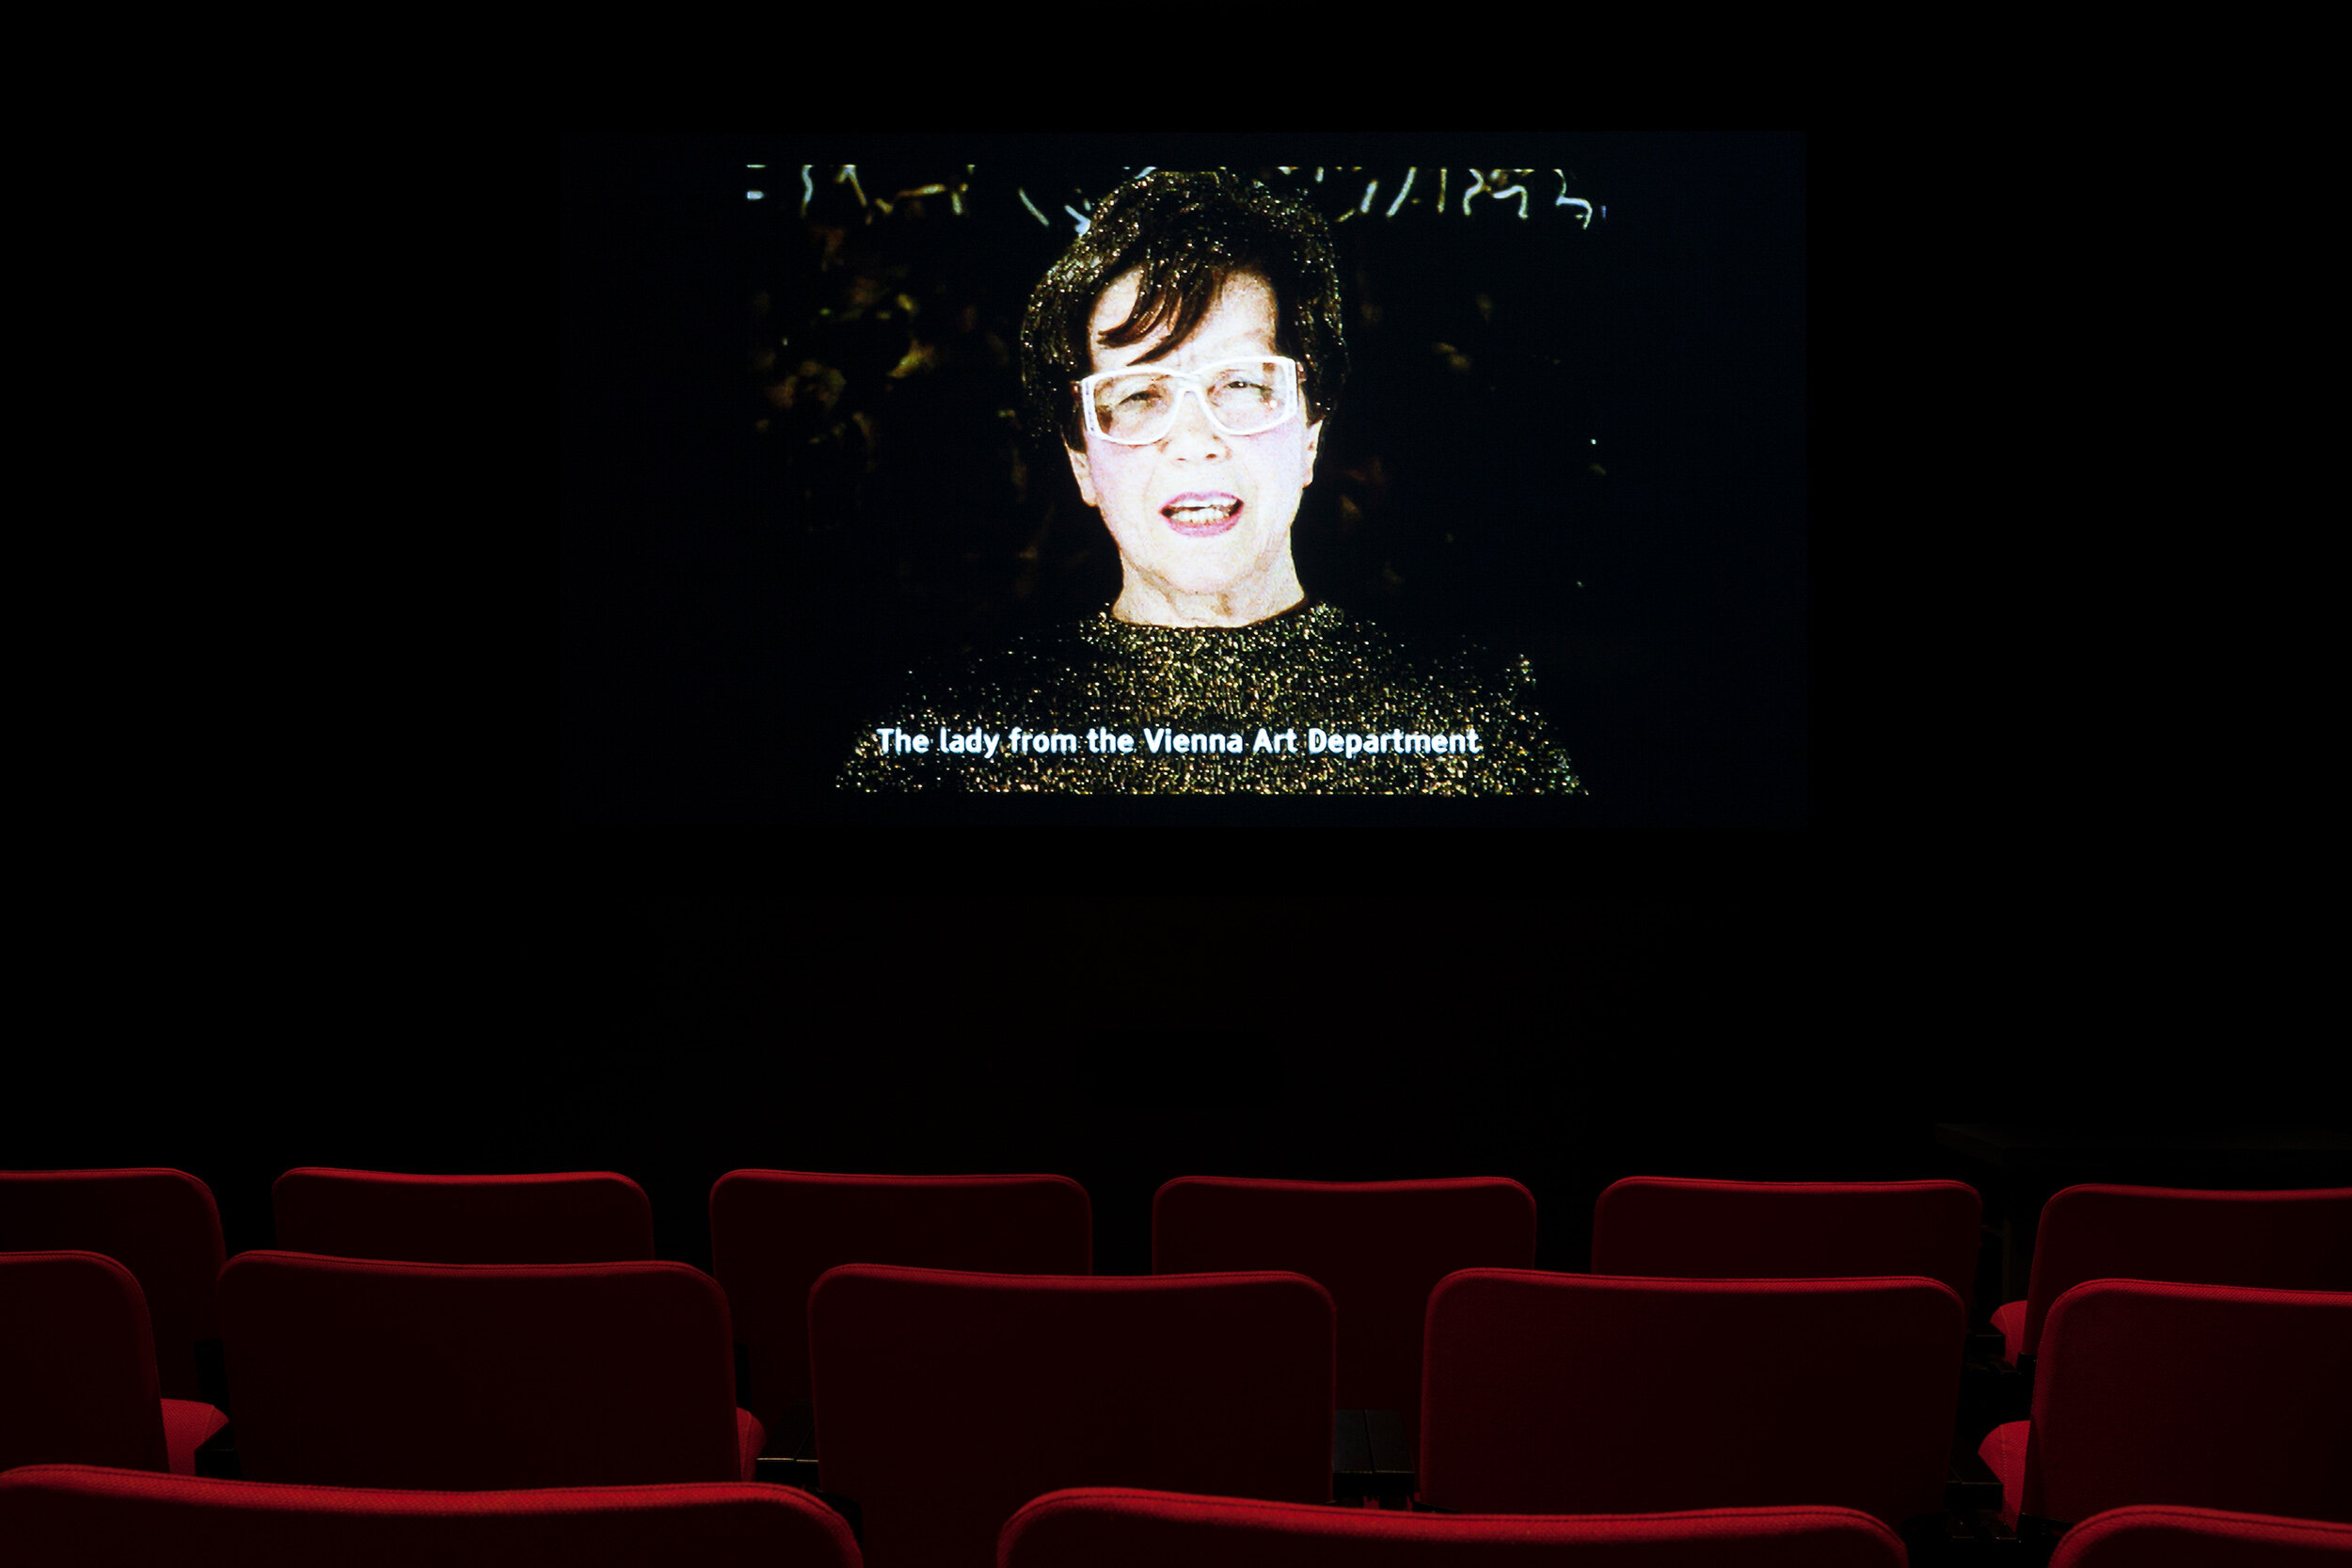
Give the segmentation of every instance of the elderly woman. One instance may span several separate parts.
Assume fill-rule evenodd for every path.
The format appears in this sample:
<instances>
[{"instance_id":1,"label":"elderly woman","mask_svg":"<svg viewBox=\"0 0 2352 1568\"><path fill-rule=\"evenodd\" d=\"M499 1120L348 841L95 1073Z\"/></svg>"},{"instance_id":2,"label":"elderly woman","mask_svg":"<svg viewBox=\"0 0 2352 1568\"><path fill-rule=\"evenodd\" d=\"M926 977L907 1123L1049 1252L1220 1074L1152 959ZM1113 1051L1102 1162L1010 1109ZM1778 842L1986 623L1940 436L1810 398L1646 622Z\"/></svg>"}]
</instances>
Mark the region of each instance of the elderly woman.
<instances>
[{"instance_id":1,"label":"elderly woman","mask_svg":"<svg viewBox=\"0 0 2352 1568\"><path fill-rule=\"evenodd\" d=\"M1033 293L1021 335L1023 379L1035 415L1058 434L1082 499L1099 512L1118 548L1123 582L1115 602L1090 621L1016 641L913 691L862 736L838 783L850 789L1037 792L1448 794L1579 793L1581 785L1535 709L1526 661L1496 663L1470 648L1419 649L1308 594L1293 562L1292 530L1346 371L1336 269L1325 222L1311 210L1239 174L1153 173L1116 190Z\"/></svg>"}]
</instances>

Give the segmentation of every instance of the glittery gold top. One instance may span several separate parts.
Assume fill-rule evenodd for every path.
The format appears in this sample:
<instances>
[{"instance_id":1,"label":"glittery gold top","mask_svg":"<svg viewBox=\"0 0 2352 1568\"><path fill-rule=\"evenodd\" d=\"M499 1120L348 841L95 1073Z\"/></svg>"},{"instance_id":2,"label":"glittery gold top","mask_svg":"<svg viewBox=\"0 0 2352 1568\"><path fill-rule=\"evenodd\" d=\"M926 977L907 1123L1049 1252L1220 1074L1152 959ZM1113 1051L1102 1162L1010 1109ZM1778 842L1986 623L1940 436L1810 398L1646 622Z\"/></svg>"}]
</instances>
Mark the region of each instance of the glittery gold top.
<instances>
[{"instance_id":1,"label":"glittery gold top","mask_svg":"<svg viewBox=\"0 0 2352 1568\"><path fill-rule=\"evenodd\" d=\"M1583 794L1582 786L1535 706L1533 672L1524 658L1500 662L1470 646L1419 647L1340 609L1310 601L1266 620L1236 627L1168 627L1118 622L1108 611L977 657L941 680L914 683L898 709L880 715L859 738L835 787L866 792L1156 793L1436 795Z\"/></svg>"}]
</instances>

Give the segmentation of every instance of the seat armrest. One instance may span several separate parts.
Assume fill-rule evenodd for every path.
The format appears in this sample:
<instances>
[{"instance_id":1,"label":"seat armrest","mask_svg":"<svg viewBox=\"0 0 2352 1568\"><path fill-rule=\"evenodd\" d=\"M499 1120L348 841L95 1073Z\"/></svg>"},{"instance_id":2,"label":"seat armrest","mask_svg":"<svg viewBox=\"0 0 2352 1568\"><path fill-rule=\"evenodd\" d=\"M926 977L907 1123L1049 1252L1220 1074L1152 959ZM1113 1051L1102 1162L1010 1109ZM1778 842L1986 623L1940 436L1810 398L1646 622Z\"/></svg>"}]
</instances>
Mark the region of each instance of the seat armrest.
<instances>
[{"instance_id":1,"label":"seat armrest","mask_svg":"<svg viewBox=\"0 0 2352 1568\"><path fill-rule=\"evenodd\" d=\"M794 1486L816 1494L818 1472L812 1405L804 1402L787 1408L780 1417L776 1431L769 1432L765 1449L755 1461L755 1479Z\"/></svg>"},{"instance_id":2,"label":"seat armrest","mask_svg":"<svg viewBox=\"0 0 2352 1568\"><path fill-rule=\"evenodd\" d=\"M1405 1509L1415 1491L1415 1478L1404 1418L1399 1411L1343 1409L1335 1412L1333 1452L1333 1497L1336 1501L1352 1504L1375 1499L1386 1508Z\"/></svg>"},{"instance_id":3,"label":"seat armrest","mask_svg":"<svg viewBox=\"0 0 2352 1568\"><path fill-rule=\"evenodd\" d=\"M1964 1517L1983 1509L1997 1511L2002 1500L2002 1483L1978 1451L1963 1442L1955 1443L1950 1454L1946 1489L1946 1504L1952 1512Z\"/></svg>"},{"instance_id":4,"label":"seat armrest","mask_svg":"<svg viewBox=\"0 0 2352 1568\"><path fill-rule=\"evenodd\" d=\"M194 1455L195 1474L199 1477L213 1479L242 1480L242 1472L235 1444L235 1431L232 1423L224 1426L196 1449Z\"/></svg>"}]
</instances>

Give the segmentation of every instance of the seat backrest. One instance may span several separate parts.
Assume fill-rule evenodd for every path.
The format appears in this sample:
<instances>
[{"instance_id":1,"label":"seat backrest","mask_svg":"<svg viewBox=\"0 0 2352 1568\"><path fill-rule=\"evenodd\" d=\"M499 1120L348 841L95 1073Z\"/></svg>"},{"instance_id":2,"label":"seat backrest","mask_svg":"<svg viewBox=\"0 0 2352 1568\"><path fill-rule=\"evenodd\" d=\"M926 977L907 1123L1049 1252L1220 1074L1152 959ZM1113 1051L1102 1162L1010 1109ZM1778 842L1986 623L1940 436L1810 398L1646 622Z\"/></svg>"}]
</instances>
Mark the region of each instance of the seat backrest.
<instances>
[{"instance_id":1,"label":"seat backrest","mask_svg":"<svg viewBox=\"0 0 2352 1568\"><path fill-rule=\"evenodd\" d=\"M1303 1274L1324 1285L1333 1297L1338 1323L1338 1404L1343 1408L1393 1409L1405 1413L1408 1431L1417 1433L1422 1331L1429 1293L1447 1274L1471 1267L1531 1268L1534 1261L1536 1211L1533 1195L1518 1182L1502 1178L1337 1183L1188 1176L1167 1182L1156 1193L1152 1215L1154 1274L1281 1270Z\"/></svg>"},{"instance_id":2,"label":"seat backrest","mask_svg":"<svg viewBox=\"0 0 2352 1568\"><path fill-rule=\"evenodd\" d=\"M142 1292L128 1270L108 1257L82 1251L0 1252L0 1467L44 1463L79 1463L163 1470L168 1465L155 1361Z\"/></svg>"},{"instance_id":3,"label":"seat backrest","mask_svg":"<svg viewBox=\"0 0 2352 1568\"><path fill-rule=\"evenodd\" d=\"M2059 1298L2049 1314L2035 1377L2021 1508L2024 1513L2070 1524L2127 1504L2168 1503L2314 1519L2352 1520L2352 1294L2105 1279L2077 1286Z\"/></svg>"},{"instance_id":4,"label":"seat backrest","mask_svg":"<svg viewBox=\"0 0 2352 1568\"><path fill-rule=\"evenodd\" d=\"M811 1291L810 1328L820 1485L858 1503L866 1559L879 1568L991 1563L1000 1526L1026 1501L1062 1486L1121 1485L1315 1503L1330 1500L1334 1327L1329 1293L1304 1275L1278 1273L1109 1277L990 1275L850 1264L827 1272Z\"/></svg>"},{"instance_id":5,"label":"seat backrest","mask_svg":"<svg viewBox=\"0 0 2352 1568\"><path fill-rule=\"evenodd\" d=\"M864 1262L991 1273L1076 1275L1091 1274L1091 1212L1086 1189L1069 1178L1055 1175L887 1176L738 1170L720 1178L709 1196L714 1273L729 1299L737 1339L750 1349L749 1407L773 1433L789 1407L809 1401L807 1306L810 1289L824 1272L842 1263Z\"/></svg>"},{"instance_id":6,"label":"seat backrest","mask_svg":"<svg viewBox=\"0 0 2352 1568\"><path fill-rule=\"evenodd\" d=\"M241 1254L223 1269L220 1299L242 1474L254 1481L460 1490L741 1480L726 1306L714 1281L688 1265L662 1261L519 1266L421 1264L260 1251Z\"/></svg>"},{"instance_id":7,"label":"seat backrest","mask_svg":"<svg viewBox=\"0 0 2352 1568\"><path fill-rule=\"evenodd\" d=\"M84 1568L156 1563L238 1564L242 1568L504 1568L516 1563L562 1562L571 1568L675 1563L680 1568L855 1568L860 1557L846 1522L805 1494L787 1487L737 1482L455 1493L347 1489L164 1476L79 1465L42 1465L0 1475L0 1539L25 1552L24 1560Z\"/></svg>"},{"instance_id":8,"label":"seat backrest","mask_svg":"<svg viewBox=\"0 0 2352 1568\"><path fill-rule=\"evenodd\" d=\"M1000 1539L998 1568L1442 1568L1454 1563L1500 1568L1905 1568L1903 1542L1875 1519L1848 1509L1797 1507L1645 1514L1454 1516L1104 1488L1059 1490L1028 1503L1006 1524Z\"/></svg>"},{"instance_id":9,"label":"seat backrest","mask_svg":"<svg viewBox=\"0 0 2352 1568\"><path fill-rule=\"evenodd\" d=\"M1454 1513L1594 1513L1806 1504L1855 1508L1893 1527L1941 1510L1967 1320L1957 1295L1940 1282L1915 1277L1739 1281L1643 1278L1478 1270L1450 1275L1432 1296L1428 1317L1420 1484L1423 1500Z\"/></svg>"},{"instance_id":10,"label":"seat backrest","mask_svg":"<svg viewBox=\"0 0 2352 1568\"><path fill-rule=\"evenodd\" d=\"M2352 1291L2352 1188L2263 1191L2217 1191L2086 1184L2062 1189L2043 1206L2036 1230L2020 1354L2038 1355L2049 1307L2073 1287L2095 1278L2130 1278L2292 1290Z\"/></svg>"},{"instance_id":11,"label":"seat backrest","mask_svg":"<svg viewBox=\"0 0 2352 1568\"><path fill-rule=\"evenodd\" d=\"M471 1176L417 1175L300 1166L280 1175L271 1190L278 1244L283 1250L346 1257L446 1263L524 1264L646 1260L655 1255L648 1197L633 1180L612 1172Z\"/></svg>"},{"instance_id":12,"label":"seat backrest","mask_svg":"<svg viewBox=\"0 0 2352 1568\"><path fill-rule=\"evenodd\" d=\"M1981 1202L1975 1189L1958 1181L1836 1182L1769 1182L1634 1177L1613 1182L1596 1204L1592 1268L1598 1275L1721 1278L1774 1278L1916 1275L1940 1280L1971 1307L1981 1223Z\"/></svg>"},{"instance_id":13,"label":"seat backrest","mask_svg":"<svg viewBox=\"0 0 2352 1568\"><path fill-rule=\"evenodd\" d=\"M221 1225L214 1196L202 1180L179 1170L153 1168L0 1172L0 1251L80 1250L115 1259L139 1282L153 1338L161 1396L190 1401L202 1399L193 1345L218 1338L214 1288L225 1257Z\"/></svg>"},{"instance_id":14,"label":"seat backrest","mask_svg":"<svg viewBox=\"0 0 2352 1568\"><path fill-rule=\"evenodd\" d=\"M2352 1525L2175 1506L2143 1505L2107 1511L2075 1526L2060 1538L2048 1568L2334 1568L2352 1562Z\"/></svg>"}]
</instances>

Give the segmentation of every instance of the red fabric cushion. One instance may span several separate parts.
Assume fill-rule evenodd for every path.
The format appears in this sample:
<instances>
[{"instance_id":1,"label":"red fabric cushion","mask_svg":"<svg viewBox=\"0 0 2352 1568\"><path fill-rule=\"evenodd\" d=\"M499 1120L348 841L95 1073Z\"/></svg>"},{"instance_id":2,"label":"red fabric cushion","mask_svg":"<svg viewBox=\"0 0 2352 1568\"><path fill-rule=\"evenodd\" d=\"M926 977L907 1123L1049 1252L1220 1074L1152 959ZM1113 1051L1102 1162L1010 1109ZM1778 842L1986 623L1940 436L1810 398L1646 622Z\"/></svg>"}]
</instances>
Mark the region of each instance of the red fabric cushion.
<instances>
[{"instance_id":1,"label":"red fabric cushion","mask_svg":"<svg viewBox=\"0 0 2352 1568\"><path fill-rule=\"evenodd\" d=\"M756 1459L765 1445L765 1429L751 1411L739 1408L736 1413L741 1479L749 1482L756 1478Z\"/></svg>"},{"instance_id":2,"label":"red fabric cushion","mask_svg":"<svg viewBox=\"0 0 2352 1568\"><path fill-rule=\"evenodd\" d=\"M1777 1278L1918 1275L1941 1281L1969 1307L1980 1237L1981 1202L1975 1189L1956 1181L1847 1182L1768 1182L1637 1177L1619 1180L1603 1192L1596 1205L1592 1272L1598 1275L1719 1278Z\"/></svg>"},{"instance_id":3,"label":"red fabric cushion","mask_svg":"<svg viewBox=\"0 0 2352 1568\"><path fill-rule=\"evenodd\" d=\"M142 1292L129 1271L110 1258L81 1251L0 1253L0 1470L18 1465L68 1462L164 1470L168 1463L155 1363Z\"/></svg>"},{"instance_id":4,"label":"red fabric cushion","mask_svg":"<svg viewBox=\"0 0 2352 1568\"><path fill-rule=\"evenodd\" d=\"M215 1407L203 1402L163 1399L160 1403L170 1473L184 1476L195 1475L195 1450L228 1424L228 1417Z\"/></svg>"},{"instance_id":5,"label":"red fabric cushion","mask_svg":"<svg viewBox=\"0 0 2352 1568\"><path fill-rule=\"evenodd\" d=\"M2027 1307L2027 1302L2019 1301L2005 1304L1995 1309L1991 1316L1991 1323L2004 1338L2003 1357L2013 1366L2018 1362L2023 1352L2023 1332Z\"/></svg>"},{"instance_id":6,"label":"red fabric cushion","mask_svg":"<svg viewBox=\"0 0 2352 1568\"><path fill-rule=\"evenodd\" d=\"M1787 1508L1646 1514L1451 1516L1102 1488L1060 1490L1032 1501L1006 1523L998 1544L998 1568L1433 1568L1459 1562L1521 1568L1903 1568L1906 1559L1900 1539L1869 1516L1843 1509Z\"/></svg>"},{"instance_id":7,"label":"red fabric cushion","mask_svg":"<svg viewBox=\"0 0 2352 1568\"><path fill-rule=\"evenodd\" d=\"M1979 1443L1979 1455L2001 1482L2003 1496L1997 1515L2013 1529L2019 1515L2024 1488L2026 1459L2030 1422L2019 1421L1997 1426Z\"/></svg>"},{"instance_id":8,"label":"red fabric cushion","mask_svg":"<svg viewBox=\"0 0 2352 1568\"><path fill-rule=\"evenodd\" d=\"M1620 1277L1479 1270L1450 1275L1429 1307L1420 1485L1425 1501L1454 1512L1645 1512L1708 1507L1825 1504L1859 1509L1890 1525L1942 1511L1966 1316L1951 1290L1927 1278L1726 1281Z\"/></svg>"},{"instance_id":9,"label":"red fabric cushion","mask_svg":"<svg viewBox=\"0 0 2352 1568\"><path fill-rule=\"evenodd\" d=\"M2048 1568L2336 1568L2352 1561L2352 1526L2175 1506L2151 1505L2112 1510L2082 1522L2062 1536Z\"/></svg>"},{"instance_id":10,"label":"red fabric cushion","mask_svg":"<svg viewBox=\"0 0 2352 1568\"><path fill-rule=\"evenodd\" d=\"M1020 1506L1046 1492L1072 1485L1121 1485L1328 1503L1331 1484L1333 1327L1329 1293L1303 1275L1271 1273L1104 1278L1005 1275L853 1265L829 1271L811 1292L810 1323L820 1484L860 1504L865 1555L873 1568L986 1562L1003 1524Z\"/></svg>"},{"instance_id":11,"label":"red fabric cushion","mask_svg":"<svg viewBox=\"0 0 2352 1568\"><path fill-rule=\"evenodd\" d=\"M1091 1206L1083 1186L1066 1177L1047 1175L910 1177L739 1170L722 1176L709 1196L714 1272L728 1297L737 1340L751 1349L749 1404L771 1432L782 1432L787 1409L810 1400L807 1307L810 1290L822 1273L837 1265L861 1262L993 1273L1085 1275L1091 1273Z\"/></svg>"},{"instance_id":12,"label":"red fabric cushion","mask_svg":"<svg viewBox=\"0 0 2352 1568\"><path fill-rule=\"evenodd\" d=\"M468 1492L355 1490L149 1475L125 1470L60 1465L27 1467L0 1476L0 1538L25 1561L84 1567L167 1563L178 1568L501 1568L526 1563L563 1563L567 1568L641 1568L647 1563L697 1568L854 1568L860 1558L846 1523L805 1494L782 1486L725 1483Z\"/></svg>"},{"instance_id":13,"label":"red fabric cushion","mask_svg":"<svg viewBox=\"0 0 2352 1568\"><path fill-rule=\"evenodd\" d=\"M193 1401L202 1397L192 1346L218 1337L214 1288L225 1257L220 1222L213 1196L203 1181L183 1172L163 1167L55 1171L0 1171L0 1252L69 1249L97 1253L116 1259L137 1280L145 1301L162 1395Z\"/></svg>"},{"instance_id":14,"label":"red fabric cushion","mask_svg":"<svg viewBox=\"0 0 2352 1568\"><path fill-rule=\"evenodd\" d=\"M2102 1279L2074 1288L2052 1307L2037 1364L2029 1449L2021 1501L2026 1513L2074 1522L2113 1508L2141 1503L2172 1503L2304 1518L2352 1520L2352 1294Z\"/></svg>"},{"instance_id":15,"label":"red fabric cushion","mask_svg":"<svg viewBox=\"0 0 2352 1568\"><path fill-rule=\"evenodd\" d=\"M1527 1188L1503 1177L1346 1184L1189 1176L1170 1181L1157 1192L1152 1212L1154 1274L1280 1270L1302 1274L1324 1285L1334 1298L1338 1330L1338 1402L1341 1407L1397 1410L1405 1414L1409 1442L1417 1442L1423 1325L1429 1293L1447 1274L1471 1267L1529 1268L1534 1261L1536 1209Z\"/></svg>"},{"instance_id":16,"label":"red fabric cushion","mask_svg":"<svg viewBox=\"0 0 2352 1568\"><path fill-rule=\"evenodd\" d=\"M2086 1184L2064 1189L2050 1199L2039 1217L2021 1352L2038 1355L2048 1312L2058 1297L2076 1285L2097 1278L2127 1278L2308 1291L2352 1291L2352 1188L2257 1192L2209 1191Z\"/></svg>"},{"instance_id":17,"label":"red fabric cushion","mask_svg":"<svg viewBox=\"0 0 2352 1568\"><path fill-rule=\"evenodd\" d=\"M738 1480L742 1472L726 1307L714 1280L687 1265L661 1261L504 1267L390 1262L262 1251L241 1254L225 1267L219 1288L241 1465L252 1480L450 1489Z\"/></svg>"},{"instance_id":18,"label":"red fabric cushion","mask_svg":"<svg viewBox=\"0 0 2352 1568\"><path fill-rule=\"evenodd\" d=\"M450 1263L517 1264L644 1260L655 1256L649 1199L628 1177L609 1172L482 1176L414 1175L302 1166L280 1175L271 1191L279 1249L335 1256Z\"/></svg>"}]
</instances>

